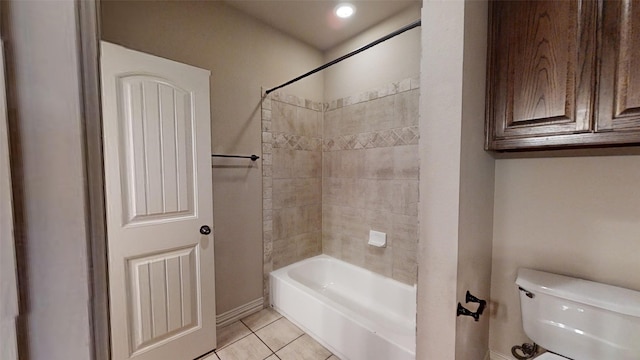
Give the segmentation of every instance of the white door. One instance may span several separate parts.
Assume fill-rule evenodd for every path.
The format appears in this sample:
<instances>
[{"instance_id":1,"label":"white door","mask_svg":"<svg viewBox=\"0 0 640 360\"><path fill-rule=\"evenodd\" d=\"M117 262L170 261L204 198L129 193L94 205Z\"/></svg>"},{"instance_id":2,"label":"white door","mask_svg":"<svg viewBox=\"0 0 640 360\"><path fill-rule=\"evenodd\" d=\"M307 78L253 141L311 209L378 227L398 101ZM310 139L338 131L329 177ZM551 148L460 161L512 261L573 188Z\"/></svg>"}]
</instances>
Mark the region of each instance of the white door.
<instances>
[{"instance_id":1,"label":"white door","mask_svg":"<svg viewBox=\"0 0 640 360\"><path fill-rule=\"evenodd\" d=\"M101 51L103 119L106 192L112 358L116 360L129 359L152 360L192 360L216 347L213 236L208 229L213 222L210 147L209 71L131 50L102 41Z\"/></svg>"}]
</instances>

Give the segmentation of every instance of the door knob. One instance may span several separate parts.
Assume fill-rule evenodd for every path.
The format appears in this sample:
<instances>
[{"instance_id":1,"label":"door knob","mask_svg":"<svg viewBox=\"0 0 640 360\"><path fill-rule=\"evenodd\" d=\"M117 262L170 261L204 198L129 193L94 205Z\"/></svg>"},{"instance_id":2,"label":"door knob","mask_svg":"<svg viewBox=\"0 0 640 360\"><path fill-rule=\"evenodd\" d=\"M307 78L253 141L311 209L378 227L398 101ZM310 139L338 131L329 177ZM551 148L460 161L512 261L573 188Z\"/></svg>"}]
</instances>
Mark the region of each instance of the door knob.
<instances>
[{"instance_id":1,"label":"door knob","mask_svg":"<svg viewBox=\"0 0 640 360\"><path fill-rule=\"evenodd\" d=\"M200 227L200 233L204 235L209 235L211 232L210 226L204 225Z\"/></svg>"}]
</instances>

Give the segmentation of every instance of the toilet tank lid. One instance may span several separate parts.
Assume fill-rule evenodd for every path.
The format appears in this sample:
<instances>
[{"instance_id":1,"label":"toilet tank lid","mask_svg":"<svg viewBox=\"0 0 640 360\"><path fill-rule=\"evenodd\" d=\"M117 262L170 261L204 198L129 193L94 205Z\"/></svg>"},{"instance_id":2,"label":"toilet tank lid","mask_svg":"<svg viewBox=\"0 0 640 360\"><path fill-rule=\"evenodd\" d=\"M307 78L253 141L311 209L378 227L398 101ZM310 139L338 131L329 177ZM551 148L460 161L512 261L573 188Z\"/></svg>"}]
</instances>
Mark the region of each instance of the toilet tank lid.
<instances>
[{"instance_id":1,"label":"toilet tank lid","mask_svg":"<svg viewBox=\"0 0 640 360\"><path fill-rule=\"evenodd\" d=\"M538 293L542 293L553 296L631 316L640 317L640 292L628 289L581 279L524 268L519 268L516 283L519 286L534 294Z\"/></svg>"}]
</instances>

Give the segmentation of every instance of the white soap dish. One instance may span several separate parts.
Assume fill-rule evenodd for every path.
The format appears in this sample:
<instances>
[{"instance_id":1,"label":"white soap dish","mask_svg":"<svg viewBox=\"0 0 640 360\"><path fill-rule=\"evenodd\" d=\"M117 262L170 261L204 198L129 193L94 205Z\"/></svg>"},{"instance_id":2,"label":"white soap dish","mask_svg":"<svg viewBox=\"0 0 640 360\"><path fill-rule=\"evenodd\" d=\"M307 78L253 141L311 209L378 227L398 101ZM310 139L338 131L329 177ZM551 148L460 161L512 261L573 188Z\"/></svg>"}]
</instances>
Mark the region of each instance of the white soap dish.
<instances>
[{"instance_id":1,"label":"white soap dish","mask_svg":"<svg viewBox=\"0 0 640 360\"><path fill-rule=\"evenodd\" d=\"M377 247L386 247L386 233L381 232L372 230L370 230L369 238L368 243L369 245Z\"/></svg>"}]
</instances>

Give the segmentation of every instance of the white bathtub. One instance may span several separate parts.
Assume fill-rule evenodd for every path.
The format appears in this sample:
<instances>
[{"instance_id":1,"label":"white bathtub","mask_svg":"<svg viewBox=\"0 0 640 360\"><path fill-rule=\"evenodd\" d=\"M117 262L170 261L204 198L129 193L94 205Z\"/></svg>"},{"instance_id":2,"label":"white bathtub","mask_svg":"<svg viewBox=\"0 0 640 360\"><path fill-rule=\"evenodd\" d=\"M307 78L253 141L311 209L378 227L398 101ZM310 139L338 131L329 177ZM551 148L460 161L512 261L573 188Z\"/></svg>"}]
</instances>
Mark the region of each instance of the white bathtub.
<instances>
[{"instance_id":1,"label":"white bathtub","mask_svg":"<svg viewBox=\"0 0 640 360\"><path fill-rule=\"evenodd\" d=\"M271 303L274 308L343 360L415 360L416 298L416 288L325 255L320 255L274 271L270 275L270 285Z\"/></svg>"}]
</instances>

